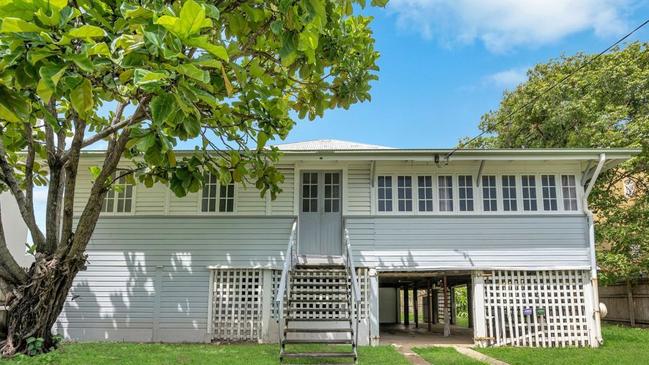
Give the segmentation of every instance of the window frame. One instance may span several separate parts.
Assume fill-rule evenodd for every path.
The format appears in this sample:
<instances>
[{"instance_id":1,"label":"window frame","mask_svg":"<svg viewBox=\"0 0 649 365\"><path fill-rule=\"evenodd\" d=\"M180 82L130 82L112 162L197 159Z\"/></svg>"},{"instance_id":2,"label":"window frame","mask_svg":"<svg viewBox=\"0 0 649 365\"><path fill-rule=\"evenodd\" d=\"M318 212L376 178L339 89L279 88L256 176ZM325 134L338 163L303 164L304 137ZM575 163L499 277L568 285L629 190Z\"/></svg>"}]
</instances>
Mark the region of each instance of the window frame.
<instances>
[{"instance_id":1,"label":"window frame","mask_svg":"<svg viewBox=\"0 0 649 365\"><path fill-rule=\"evenodd\" d=\"M232 215L237 213L238 193L238 184L232 180L231 184L233 185L233 210L230 212L226 211L222 212L219 209L220 205L221 193L221 184L217 178L217 185L216 194L217 192L215 207L215 211L203 211L202 207L203 197L203 190L205 185L201 188L200 192L197 193L198 197L198 210L199 214L204 215Z\"/></svg>"},{"instance_id":2,"label":"window frame","mask_svg":"<svg viewBox=\"0 0 649 365\"><path fill-rule=\"evenodd\" d=\"M125 216L134 215L136 211L136 193L137 189L136 188L138 184L130 184L126 183L126 185L132 185L131 204L131 210L127 212L117 212L117 203L118 199L117 197L118 191L112 190L115 195L113 198L113 211L104 211L100 206L100 216ZM106 195L102 203L102 208L105 201ZM126 176L121 178L126 179Z\"/></svg>"},{"instance_id":3,"label":"window frame","mask_svg":"<svg viewBox=\"0 0 649 365\"><path fill-rule=\"evenodd\" d=\"M437 216L498 215L569 215L580 214L583 208L581 200L583 195L583 186L581 186L580 177L576 172L565 169L551 172L542 171L531 173L520 169L497 171L487 171L478 176L474 171L463 171L455 170L451 172L438 171L426 173L419 169L411 173L403 171L391 172L383 170L374 173L374 186L372 193L371 214L378 215L423 216L433 215ZM413 211L398 211L398 205L397 186L398 176L412 176L413 206ZM563 210L563 198L561 180L562 175L575 175L577 206L577 211ZM379 176L389 176L392 180L392 211L378 211L378 180ZM451 176L452 180L453 202L453 211L439 211L439 176ZM542 175L551 175L555 178L557 197L557 210L544 210L543 204ZM473 187L473 211L461 211L459 195L459 176L471 176ZM433 211L419 211L419 177L430 177L432 184L431 188L433 193L432 197ZM502 182L503 176L514 176L515 184L517 211L505 211L503 200L503 186ZM534 176L536 194L537 210L524 210L522 176ZM498 209L494 211L484 211L483 200L484 196L482 180L483 176L495 176L495 199Z\"/></svg>"},{"instance_id":4,"label":"window frame","mask_svg":"<svg viewBox=\"0 0 649 365\"><path fill-rule=\"evenodd\" d=\"M579 181L576 174L566 173L562 173L557 176L560 180L561 194L561 205L562 211L569 213L575 212L579 212L581 210L580 201ZM575 195L574 199L576 208L574 210L570 209L565 209L565 195L563 194L564 190L563 179L564 176L568 177L568 179L573 176L574 180L574 187Z\"/></svg>"}]
</instances>

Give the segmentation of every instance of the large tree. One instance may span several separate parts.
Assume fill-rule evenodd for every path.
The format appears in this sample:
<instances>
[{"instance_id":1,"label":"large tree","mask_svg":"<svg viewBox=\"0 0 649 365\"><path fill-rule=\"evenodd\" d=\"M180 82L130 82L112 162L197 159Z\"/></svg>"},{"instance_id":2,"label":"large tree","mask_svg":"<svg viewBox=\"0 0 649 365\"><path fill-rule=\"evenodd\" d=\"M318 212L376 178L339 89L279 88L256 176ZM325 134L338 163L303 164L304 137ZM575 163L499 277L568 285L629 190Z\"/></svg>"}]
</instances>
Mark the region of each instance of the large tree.
<instances>
[{"instance_id":1,"label":"large tree","mask_svg":"<svg viewBox=\"0 0 649 365\"><path fill-rule=\"evenodd\" d=\"M641 154L630 161L606 172L599 178L590 198L589 205L596 215L597 252L600 274L605 281L633 280L649 273L649 138L649 43L632 43L622 49L618 48L600 57L584 54L564 57L537 65L528 71L528 80L512 91L506 91L498 109L483 115L480 127L485 136L460 144L482 147L526 148L541 147L621 147L642 148ZM632 195L625 195L623 187L625 183L636 188ZM555 87L550 87L572 74L569 78Z\"/></svg>"},{"instance_id":2,"label":"large tree","mask_svg":"<svg viewBox=\"0 0 649 365\"><path fill-rule=\"evenodd\" d=\"M369 17L353 15L354 7L365 7L365 0L39 0L0 0L0 190L10 190L34 241L35 262L27 272L19 267L8 251L0 224L0 282L8 295L8 336L2 345L3 356L25 351L28 338L43 338L45 350L54 344L51 328L58 317L76 274L86 266L85 250L99 216L103 198L120 176L146 184L165 183L178 197L200 189L205 172L216 174L223 183L232 180L253 184L264 194L276 195L282 177L274 167L279 151L266 146L266 141L287 136L296 118L323 116L324 110L369 100L370 82L376 79L378 53L374 47ZM72 209L81 150L97 143L105 143L104 162L90 169L94 178L89 199L80 213ZM37 226L34 209L34 186L48 186L45 227ZM191 155L175 156L174 145L186 140L196 141L197 147ZM373 0L372 5L384 5L385 1Z\"/></svg>"}]
</instances>

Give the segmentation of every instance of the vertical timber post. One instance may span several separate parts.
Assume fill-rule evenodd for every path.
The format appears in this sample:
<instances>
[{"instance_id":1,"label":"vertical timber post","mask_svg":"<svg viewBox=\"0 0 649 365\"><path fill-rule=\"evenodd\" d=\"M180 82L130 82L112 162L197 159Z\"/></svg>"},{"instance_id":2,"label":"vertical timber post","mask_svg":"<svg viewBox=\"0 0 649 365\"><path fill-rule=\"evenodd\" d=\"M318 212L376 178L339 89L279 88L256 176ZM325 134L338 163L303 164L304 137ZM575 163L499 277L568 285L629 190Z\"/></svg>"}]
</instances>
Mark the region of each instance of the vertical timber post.
<instances>
[{"instance_id":1,"label":"vertical timber post","mask_svg":"<svg viewBox=\"0 0 649 365\"><path fill-rule=\"evenodd\" d=\"M270 329L272 320L271 316L272 308L273 291L272 284L272 270L262 270L262 310L261 331L260 342L270 342L271 335L270 334Z\"/></svg>"},{"instance_id":2,"label":"vertical timber post","mask_svg":"<svg viewBox=\"0 0 649 365\"><path fill-rule=\"evenodd\" d=\"M410 313L409 298L409 288L408 286L404 286L403 292L404 292L403 296L404 308L404 324L406 327L410 325L409 317Z\"/></svg>"},{"instance_id":3,"label":"vertical timber post","mask_svg":"<svg viewBox=\"0 0 649 365\"><path fill-rule=\"evenodd\" d=\"M449 288L450 296L450 324L455 326L456 322L456 304L455 291L455 287L451 287Z\"/></svg>"},{"instance_id":4,"label":"vertical timber post","mask_svg":"<svg viewBox=\"0 0 649 365\"><path fill-rule=\"evenodd\" d=\"M468 324L468 328L474 328L474 312L475 308L473 304L473 286L471 282L470 281L467 285L467 306Z\"/></svg>"},{"instance_id":5,"label":"vertical timber post","mask_svg":"<svg viewBox=\"0 0 649 365\"><path fill-rule=\"evenodd\" d=\"M380 329L379 306L380 302L379 297L379 288L378 275L376 269L369 269L369 276L370 294L369 303L369 340L371 346L378 346L380 339Z\"/></svg>"},{"instance_id":6,"label":"vertical timber post","mask_svg":"<svg viewBox=\"0 0 649 365\"><path fill-rule=\"evenodd\" d=\"M419 324L418 297L418 291L416 286L414 286L413 289L413 304L414 316L415 328L419 328Z\"/></svg>"},{"instance_id":7,"label":"vertical timber post","mask_svg":"<svg viewBox=\"0 0 649 365\"><path fill-rule=\"evenodd\" d=\"M487 339L487 333L485 313L484 278L481 272L473 272L472 279L471 287L472 285L473 313L474 343L480 347L484 347L488 344Z\"/></svg>"},{"instance_id":8,"label":"vertical timber post","mask_svg":"<svg viewBox=\"0 0 649 365\"><path fill-rule=\"evenodd\" d=\"M429 279L427 283L428 286L427 291L427 298L428 304L427 309L428 327L428 331L432 333L433 315L433 306L432 283L430 279Z\"/></svg>"}]
</instances>

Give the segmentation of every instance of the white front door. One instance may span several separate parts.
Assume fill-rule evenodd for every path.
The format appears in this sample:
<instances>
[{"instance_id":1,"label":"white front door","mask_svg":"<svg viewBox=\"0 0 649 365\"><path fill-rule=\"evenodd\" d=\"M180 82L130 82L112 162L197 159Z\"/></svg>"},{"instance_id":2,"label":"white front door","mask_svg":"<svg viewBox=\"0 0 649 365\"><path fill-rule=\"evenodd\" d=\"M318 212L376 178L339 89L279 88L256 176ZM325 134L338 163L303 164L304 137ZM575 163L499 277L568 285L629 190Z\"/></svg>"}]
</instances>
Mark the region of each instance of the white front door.
<instances>
[{"instance_id":1,"label":"white front door","mask_svg":"<svg viewBox=\"0 0 649 365\"><path fill-rule=\"evenodd\" d=\"M302 172L301 179L299 229L299 237L298 241L299 253L303 255L315 255L338 256L342 255L342 178L340 172L322 171Z\"/></svg>"}]
</instances>

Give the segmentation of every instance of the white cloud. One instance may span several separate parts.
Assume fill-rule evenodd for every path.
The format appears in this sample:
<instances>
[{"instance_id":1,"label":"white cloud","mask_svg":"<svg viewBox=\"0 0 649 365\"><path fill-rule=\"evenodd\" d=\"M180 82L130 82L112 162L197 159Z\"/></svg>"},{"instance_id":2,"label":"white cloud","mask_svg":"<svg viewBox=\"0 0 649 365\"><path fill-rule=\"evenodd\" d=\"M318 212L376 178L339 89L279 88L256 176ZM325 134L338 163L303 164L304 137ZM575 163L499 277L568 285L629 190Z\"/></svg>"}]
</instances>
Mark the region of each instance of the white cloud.
<instances>
[{"instance_id":1,"label":"white cloud","mask_svg":"<svg viewBox=\"0 0 649 365\"><path fill-rule=\"evenodd\" d=\"M512 89L521 83L528 79L527 74L528 67L522 67L518 68L514 68L494 73L485 77L485 81L491 84L507 89Z\"/></svg>"},{"instance_id":2,"label":"white cloud","mask_svg":"<svg viewBox=\"0 0 649 365\"><path fill-rule=\"evenodd\" d=\"M403 28L418 31L426 38L431 38L446 43L470 43L480 40L491 52L504 52L520 46L536 46L551 43L571 34L584 31L591 31L600 36L618 35L628 28L624 15L629 7L628 0L443 0L390 0L389 9L396 14L398 25Z\"/></svg>"}]
</instances>

